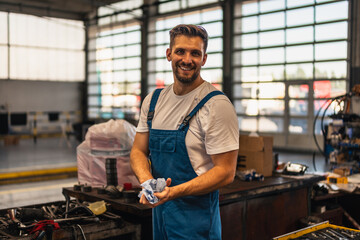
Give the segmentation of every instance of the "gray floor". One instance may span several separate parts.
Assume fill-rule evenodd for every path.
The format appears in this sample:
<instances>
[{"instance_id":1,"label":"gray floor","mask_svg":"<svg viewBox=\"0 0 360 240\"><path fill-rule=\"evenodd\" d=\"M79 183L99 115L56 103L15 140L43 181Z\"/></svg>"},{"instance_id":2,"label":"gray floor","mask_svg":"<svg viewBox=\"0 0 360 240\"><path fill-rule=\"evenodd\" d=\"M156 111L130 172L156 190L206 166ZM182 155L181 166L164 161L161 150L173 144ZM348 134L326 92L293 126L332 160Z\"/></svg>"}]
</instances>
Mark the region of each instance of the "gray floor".
<instances>
[{"instance_id":1,"label":"gray floor","mask_svg":"<svg viewBox=\"0 0 360 240\"><path fill-rule=\"evenodd\" d=\"M61 167L72 166L76 166L76 147L78 144L75 139L70 139L69 144L62 138L40 138L35 145L32 139L21 139L17 145L4 146L4 141L0 141L0 173L9 172L33 170Z\"/></svg>"},{"instance_id":2,"label":"gray floor","mask_svg":"<svg viewBox=\"0 0 360 240\"><path fill-rule=\"evenodd\" d=\"M70 148L63 139L57 138L49 138L45 139L39 139L35 145L31 139L21 139L19 145L15 146L4 146L3 141L0 141L0 173L35 170L42 169L49 169L63 167L76 166L76 148L79 143L72 139ZM62 193L62 188L73 186L77 181L76 177L68 179L29 183L15 184L0 186L0 209L24 206L55 201L64 200ZM300 163L308 166L307 172L311 173L315 172L312 154L301 154L287 153L279 152L279 162L285 162ZM320 155L316 155L315 160L316 170L319 172L327 171L328 167L325 163L324 158Z\"/></svg>"},{"instance_id":3,"label":"gray floor","mask_svg":"<svg viewBox=\"0 0 360 240\"><path fill-rule=\"evenodd\" d=\"M41 138L35 145L32 139L21 139L19 145L5 146L3 141L0 141L0 173L7 173L45 169L63 168L76 166L77 162L76 157L76 148L79 143L75 139L71 139L69 147L65 140L61 138ZM0 185L0 209L24 206L35 204L57 201L65 199L62 194L62 188L73 186L77 181L76 177L68 179L56 180L49 181L24 183L20 184Z\"/></svg>"},{"instance_id":4,"label":"gray floor","mask_svg":"<svg viewBox=\"0 0 360 240\"><path fill-rule=\"evenodd\" d=\"M70 187L77 183L77 178L68 178L70 179L55 180L51 181L35 182L29 183L15 184L0 186L0 209L5 209L9 208L25 206L29 206L35 204L39 204L65 200L65 198L62 194L62 187Z\"/></svg>"}]
</instances>

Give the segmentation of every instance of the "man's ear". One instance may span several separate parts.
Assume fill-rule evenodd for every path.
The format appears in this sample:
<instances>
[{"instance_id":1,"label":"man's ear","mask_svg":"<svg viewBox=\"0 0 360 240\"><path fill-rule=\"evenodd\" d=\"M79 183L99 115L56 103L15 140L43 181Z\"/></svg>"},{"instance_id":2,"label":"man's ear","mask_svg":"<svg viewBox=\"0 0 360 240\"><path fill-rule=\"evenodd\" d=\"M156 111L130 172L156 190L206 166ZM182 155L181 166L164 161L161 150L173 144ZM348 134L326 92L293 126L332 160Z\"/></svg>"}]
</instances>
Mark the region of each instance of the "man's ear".
<instances>
[{"instance_id":1,"label":"man's ear","mask_svg":"<svg viewBox=\"0 0 360 240\"><path fill-rule=\"evenodd\" d=\"M205 65L207 58L208 54L207 56L207 53L205 53L203 58L202 65L203 67Z\"/></svg>"},{"instance_id":2,"label":"man's ear","mask_svg":"<svg viewBox=\"0 0 360 240\"><path fill-rule=\"evenodd\" d=\"M168 61L171 61L171 49L169 48L167 48L166 53L166 57Z\"/></svg>"}]
</instances>

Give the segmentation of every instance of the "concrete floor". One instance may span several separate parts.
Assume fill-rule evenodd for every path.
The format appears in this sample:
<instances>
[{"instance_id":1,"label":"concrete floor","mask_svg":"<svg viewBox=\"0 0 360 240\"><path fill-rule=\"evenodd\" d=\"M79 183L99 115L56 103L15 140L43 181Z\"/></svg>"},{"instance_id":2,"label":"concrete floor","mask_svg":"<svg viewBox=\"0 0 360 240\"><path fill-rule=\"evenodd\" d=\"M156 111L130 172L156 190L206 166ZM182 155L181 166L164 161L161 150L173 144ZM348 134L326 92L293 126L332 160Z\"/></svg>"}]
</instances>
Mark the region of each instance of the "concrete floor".
<instances>
[{"instance_id":1,"label":"concrete floor","mask_svg":"<svg viewBox=\"0 0 360 240\"><path fill-rule=\"evenodd\" d=\"M38 139L36 144L30 139L21 139L19 145L13 146L4 146L3 141L0 141L0 174L4 173L55 168L59 168L76 166L77 162L76 157L76 147L80 144L73 139L70 148L63 139L57 138L48 138L46 139ZM10 208L63 200L65 199L62 194L62 188L72 186L77 183L77 178L70 178L66 179L37 182L33 182L17 184L0 185L0 209ZM309 167L306 173L311 173L315 172L312 154L299 154L278 152L280 162L288 162L305 164ZM316 165L316 171L323 172L327 171L329 167L325 163L324 158L320 155L315 155Z\"/></svg>"},{"instance_id":2,"label":"concrete floor","mask_svg":"<svg viewBox=\"0 0 360 240\"><path fill-rule=\"evenodd\" d=\"M17 172L70 167L76 167L77 163L76 156L76 148L79 143L72 139L69 147L64 139L60 138L43 138L37 140L36 145L32 139L21 139L19 145L5 146L3 141L0 141L0 174L5 173L17 173ZM18 184L0 185L0 209L24 206L35 204L57 201L65 199L62 193L62 188L72 186L77 182L77 178L69 178L65 179L36 182L31 182Z\"/></svg>"},{"instance_id":3,"label":"concrete floor","mask_svg":"<svg viewBox=\"0 0 360 240\"><path fill-rule=\"evenodd\" d=\"M70 139L70 148L63 138L40 138L35 145L32 139L21 139L17 145L4 146L4 141L0 141L0 173L23 171L53 168L61 167L76 166L76 148L79 143L74 139Z\"/></svg>"},{"instance_id":4,"label":"concrete floor","mask_svg":"<svg viewBox=\"0 0 360 240\"><path fill-rule=\"evenodd\" d=\"M4 209L16 207L27 206L38 204L46 203L65 200L65 198L62 194L62 187L70 187L77 183L77 178L70 178L66 179L47 181L26 183L5 185L6 186L0 186L0 209Z\"/></svg>"}]
</instances>

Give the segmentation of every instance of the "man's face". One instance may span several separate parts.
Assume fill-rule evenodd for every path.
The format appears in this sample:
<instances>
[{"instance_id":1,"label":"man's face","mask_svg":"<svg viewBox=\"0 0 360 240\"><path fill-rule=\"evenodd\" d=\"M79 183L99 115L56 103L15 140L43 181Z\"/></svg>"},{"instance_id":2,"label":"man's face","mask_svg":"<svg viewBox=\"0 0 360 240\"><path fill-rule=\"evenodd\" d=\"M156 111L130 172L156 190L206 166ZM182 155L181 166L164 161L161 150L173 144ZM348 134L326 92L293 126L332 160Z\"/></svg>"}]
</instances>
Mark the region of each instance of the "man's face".
<instances>
[{"instance_id":1,"label":"man's face","mask_svg":"<svg viewBox=\"0 0 360 240\"><path fill-rule=\"evenodd\" d=\"M166 51L167 59L172 62L172 69L176 79L182 83L186 84L190 84L196 80L199 76L201 67L206 63L207 55L204 51L204 45L203 41L199 36L191 37L180 35L175 38L173 46Z\"/></svg>"}]
</instances>

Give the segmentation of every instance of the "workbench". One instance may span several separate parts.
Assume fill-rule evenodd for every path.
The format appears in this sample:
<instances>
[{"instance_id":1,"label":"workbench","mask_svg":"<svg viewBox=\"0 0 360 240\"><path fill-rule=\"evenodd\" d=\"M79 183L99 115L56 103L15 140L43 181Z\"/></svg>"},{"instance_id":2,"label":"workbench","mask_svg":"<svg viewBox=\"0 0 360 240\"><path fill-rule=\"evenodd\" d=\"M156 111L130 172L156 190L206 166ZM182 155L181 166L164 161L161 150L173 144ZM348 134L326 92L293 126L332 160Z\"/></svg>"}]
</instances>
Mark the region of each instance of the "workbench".
<instances>
[{"instance_id":1,"label":"workbench","mask_svg":"<svg viewBox=\"0 0 360 240\"><path fill-rule=\"evenodd\" d=\"M266 177L264 181L259 181L245 182L236 178L232 184L220 189L220 211L221 215L223 240L242 239L260 240L269 239L299 229L299 220L310 215L311 207L311 189L313 184L324 179L324 177L312 175L304 178L291 178L280 176ZM151 227L151 209L137 202L129 203L122 199L113 199L106 195L97 193L95 188L90 192L75 191L71 188L63 188L63 194L68 197L74 197L80 200L87 201L95 201L104 200L111 204L112 208L132 217L134 221L142 224L142 239L149 238Z\"/></svg>"},{"instance_id":2,"label":"workbench","mask_svg":"<svg viewBox=\"0 0 360 240\"><path fill-rule=\"evenodd\" d=\"M311 211L311 190L313 184L324 179L323 176L309 175L305 177L286 177L280 176L266 177L264 181L260 181L244 182L237 179L231 184L221 189L220 190L220 210L222 225L222 232L223 240L243 239L256 240L260 240L271 239L276 236L293 231L303 227L299 225L299 220L310 215Z\"/></svg>"}]
</instances>

